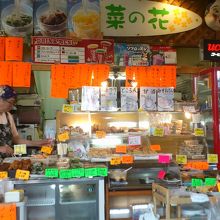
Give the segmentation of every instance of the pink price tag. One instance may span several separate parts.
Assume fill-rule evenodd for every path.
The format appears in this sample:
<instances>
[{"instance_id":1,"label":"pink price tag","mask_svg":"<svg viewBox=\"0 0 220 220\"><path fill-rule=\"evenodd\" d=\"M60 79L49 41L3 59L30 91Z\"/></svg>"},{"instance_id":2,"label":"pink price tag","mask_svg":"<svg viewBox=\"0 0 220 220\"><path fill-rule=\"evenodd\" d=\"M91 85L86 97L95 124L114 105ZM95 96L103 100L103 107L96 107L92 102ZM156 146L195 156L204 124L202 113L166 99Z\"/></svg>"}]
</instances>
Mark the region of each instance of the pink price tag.
<instances>
[{"instance_id":1,"label":"pink price tag","mask_svg":"<svg viewBox=\"0 0 220 220\"><path fill-rule=\"evenodd\" d=\"M160 163L167 164L165 163L170 163L170 156L168 155L159 155L158 162Z\"/></svg>"},{"instance_id":2,"label":"pink price tag","mask_svg":"<svg viewBox=\"0 0 220 220\"><path fill-rule=\"evenodd\" d=\"M157 177L160 179L164 179L164 178L166 174L167 173L163 170L161 170L160 172L159 170Z\"/></svg>"}]
</instances>

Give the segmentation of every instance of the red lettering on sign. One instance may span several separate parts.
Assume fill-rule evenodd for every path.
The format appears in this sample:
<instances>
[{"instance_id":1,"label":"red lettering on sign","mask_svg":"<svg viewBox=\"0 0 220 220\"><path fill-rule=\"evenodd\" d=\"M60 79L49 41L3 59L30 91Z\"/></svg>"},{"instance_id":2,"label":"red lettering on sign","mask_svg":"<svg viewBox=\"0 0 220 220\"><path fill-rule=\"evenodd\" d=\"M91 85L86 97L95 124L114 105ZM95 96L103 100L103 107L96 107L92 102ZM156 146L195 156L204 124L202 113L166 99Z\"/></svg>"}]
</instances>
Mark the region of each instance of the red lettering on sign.
<instances>
[{"instance_id":1,"label":"red lettering on sign","mask_svg":"<svg viewBox=\"0 0 220 220\"><path fill-rule=\"evenodd\" d=\"M220 44L208 44L208 51L219 51L220 49Z\"/></svg>"}]
</instances>

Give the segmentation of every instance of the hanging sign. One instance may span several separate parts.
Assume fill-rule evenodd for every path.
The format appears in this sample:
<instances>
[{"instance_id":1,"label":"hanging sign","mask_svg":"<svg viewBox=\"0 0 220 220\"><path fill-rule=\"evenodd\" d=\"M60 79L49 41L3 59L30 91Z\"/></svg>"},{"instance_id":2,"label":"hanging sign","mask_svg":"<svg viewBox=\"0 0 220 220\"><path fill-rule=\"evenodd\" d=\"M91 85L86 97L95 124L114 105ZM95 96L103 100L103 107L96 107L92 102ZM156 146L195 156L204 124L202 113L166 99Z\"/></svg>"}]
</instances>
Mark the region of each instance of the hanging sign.
<instances>
[{"instance_id":1,"label":"hanging sign","mask_svg":"<svg viewBox=\"0 0 220 220\"><path fill-rule=\"evenodd\" d=\"M210 40L207 39L203 40L203 58L204 60L215 61L220 61L220 40Z\"/></svg>"},{"instance_id":2,"label":"hanging sign","mask_svg":"<svg viewBox=\"0 0 220 220\"><path fill-rule=\"evenodd\" d=\"M183 32L196 28L202 24L202 18L197 14L189 10L179 7L172 5L159 2L149 1L144 1L134 0L130 1L118 0L100 0L101 12L101 29L105 36L150 36L170 34L176 33Z\"/></svg>"}]
</instances>

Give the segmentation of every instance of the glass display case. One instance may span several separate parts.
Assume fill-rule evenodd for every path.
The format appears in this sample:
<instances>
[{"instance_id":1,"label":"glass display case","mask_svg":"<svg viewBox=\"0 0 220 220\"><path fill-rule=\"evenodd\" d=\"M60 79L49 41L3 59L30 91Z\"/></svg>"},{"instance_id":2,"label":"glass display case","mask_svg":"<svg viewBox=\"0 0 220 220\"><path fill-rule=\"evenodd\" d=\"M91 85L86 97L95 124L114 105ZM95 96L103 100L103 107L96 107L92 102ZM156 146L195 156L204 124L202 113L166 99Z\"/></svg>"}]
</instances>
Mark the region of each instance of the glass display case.
<instances>
[{"instance_id":1,"label":"glass display case","mask_svg":"<svg viewBox=\"0 0 220 220\"><path fill-rule=\"evenodd\" d=\"M208 146L214 148L214 152L220 155L220 141L219 122L219 118L220 96L220 67L215 67L217 68L211 68L203 71L194 77L195 95L197 98L198 103L200 107L200 110L202 117L201 123L203 123L206 129L206 134Z\"/></svg>"},{"instance_id":2,"label":"glass display case","mask_svg":"<svg viewBox=\"0 0 220 220\"><path fill-rule=\"evenodd\" d=\"M43 180L30 180L27 182L19 181L15 181L14 184L16 189L24 189L27 200L26 204L27 210L26 216L28 220L80 220L78 219L87 220L101 220L105 219L105 211L104 206L105 202L104 179L102 178L94 178L90 179L79 179L63 180L59 179L55 180L51 180L47 179Z\"/></svg>"}]
</instances>

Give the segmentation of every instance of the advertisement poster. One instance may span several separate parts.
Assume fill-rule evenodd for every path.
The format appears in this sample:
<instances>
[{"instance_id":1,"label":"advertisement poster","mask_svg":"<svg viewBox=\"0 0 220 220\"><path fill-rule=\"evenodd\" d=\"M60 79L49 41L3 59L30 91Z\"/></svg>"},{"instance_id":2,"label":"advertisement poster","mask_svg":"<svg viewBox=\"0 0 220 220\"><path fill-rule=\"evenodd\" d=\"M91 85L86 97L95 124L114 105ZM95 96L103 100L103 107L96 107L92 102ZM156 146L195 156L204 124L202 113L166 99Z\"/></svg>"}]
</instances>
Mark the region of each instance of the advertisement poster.
<instances>
[{"instance_id":1,"label":"advertisement poster","mask_svg":"<svg viewBox=\"0 0 220 220\"><path fill-rule=\"evenodd\" d=\"M157 100L157 96L156 92L157 90L156 88L146 87L140 87L140 108L145 111L155 111L157 110L156 105Z\"/></svg>"},{"instance_id":2,"label":"advertisement poster","mask_svg":"<svg viewBox=\"0 0 220 220\"><path fill-rule=\"evenodd\" d=\"M107 88L101 87L101 111L117 111L117 87L105 87Z\"/></svg>"},{"instance_id":3,"label":"advertisement poster","mask_svg":"<svg viewBox=\"0 0 220 220\"><path fill-rule=\"evenodd\" d=\"M161 89L157 89L157 97L158 111L174 111L174 89L172 88L159 88Z\"/></svg>"},{"instance_id":4,"label":"advertisement poster","mask_svg":"<svg viewBox=\"0 0 220 220\"><path fill-rule=\"evenodd\" d=\"M54 63L56 62L65 64L66 63L88 63L109 64L113 64L114 60L114 40L82 40L78 42L75 41L71 38L42 37L38 36L34 36L32 39L32 56L33 62L38 63Z\"/></svg>"},{"instance_id":5,"label":"advertisement poster","mask_svg":"<svg viewBox=\"0 0 220 220\"><path fill-rule=\"evenodd\" d=\"M138 89L133 87L121 87L121 111L137 111L138 109Z\"/></svg>"},{"instance_id":6,"label":"advertisement poster","mask_svg":"<svg viewBox=\"0 0 220 220\"><path fill-rule=\"evenodd\" d=\"M82 88L82 99L81 110L84 111L99 111L99 91L100 87L84 86Z\"/></svg>"},{"instance_id":7,"label":"advertisement poster","mask_svg":"<svg viewBox=\"0 0 220 220\"><path fill-rule=\"evenodd\" d=\"M151 64L151 55L150 46L147 44L132 44L120 43L116 43L114 48L115 56L115 65L124 66L150 66Z\"/></svg>"},{"instance_id":8,"label":"advertisement poster","mask_svg":"<svg viewBox=\"0 0 220 220\"><path fill-rule=\"evenodd\" d=\"M68 21L67 8L67 1L65 0L34 0L33 14L34 20L34 35L37 36L46 36L61 37L65 37L67 34L67 25Z\"/></svg>"},{"instance_id":9,"label":"advertisement poster","mask_svg":"<svg viewBox=\"0 0 220 220\"><path fill-rule=\"evenodd\" d=\"M172 64L176 64L177 62L176 49L173 48L169 46L151 46L150 49L151 49L152 59L151 58L152 62L151 66L152 65L159 65Z\"/></svg>"},{"instance_id":10,"label":"advertisement poster","mask_svg":"<svg viewBox=\"0 0 220 220\"><path fill-rule=\"evenodd\" d=\"M101 18L99 0L68 0L68 29L71 34L71 36L75 36L82 39L101 39Z\"/></svg>"}]
</instances>

